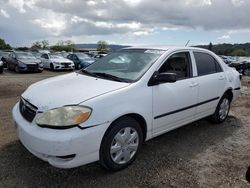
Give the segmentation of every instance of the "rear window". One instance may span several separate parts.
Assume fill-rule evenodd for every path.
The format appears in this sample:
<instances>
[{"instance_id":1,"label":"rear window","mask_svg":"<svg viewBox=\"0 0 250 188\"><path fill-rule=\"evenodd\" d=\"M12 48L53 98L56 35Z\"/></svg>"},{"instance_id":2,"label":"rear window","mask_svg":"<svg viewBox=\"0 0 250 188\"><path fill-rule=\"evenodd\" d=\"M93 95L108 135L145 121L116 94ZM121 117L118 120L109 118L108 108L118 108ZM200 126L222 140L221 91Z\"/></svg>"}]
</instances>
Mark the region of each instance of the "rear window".
<instances>
[{"instance_id":1,"label":"rear window","mask_svg":"<svg viewBox=\"0 0 250 188\"><path fill-rule=\"evenodd\" d=\"M219 72L223 71L222 70L219 64L215 59L215 58L208 54L200 52L194 52L194 56L196 61L198 76L201 76L215 73Z\"/></svg>"}]
</instances>

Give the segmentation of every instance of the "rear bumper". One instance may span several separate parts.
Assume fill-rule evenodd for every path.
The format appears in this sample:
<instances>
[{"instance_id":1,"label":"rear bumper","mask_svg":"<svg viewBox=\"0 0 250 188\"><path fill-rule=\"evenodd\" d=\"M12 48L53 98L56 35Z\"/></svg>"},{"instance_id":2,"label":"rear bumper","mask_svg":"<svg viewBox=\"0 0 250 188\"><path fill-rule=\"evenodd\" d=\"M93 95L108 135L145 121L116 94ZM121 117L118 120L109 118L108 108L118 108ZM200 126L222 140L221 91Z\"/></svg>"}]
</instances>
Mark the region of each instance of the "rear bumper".
<instances>
[{"instance_id":1,"label":"rear bumper","mask_svg":"<svg viewBox=\"0 0 250 188\"><path fill-rule=\"evenodd\" d=\"M20 104L16 104L12 111L13 117L17 131L18 137L23 145L33 154L39 158L49 163L53 166L60 168L71 168L94 162L99 160L99 151L101 143L103 136L109 125L106 123L96 126L82 130L77 127L69 129L61 130L50 129L46 128L42 128L36 125L34 121L31 123L25 120L20 113L18 106Z\"/></svg>"}]
</instances>

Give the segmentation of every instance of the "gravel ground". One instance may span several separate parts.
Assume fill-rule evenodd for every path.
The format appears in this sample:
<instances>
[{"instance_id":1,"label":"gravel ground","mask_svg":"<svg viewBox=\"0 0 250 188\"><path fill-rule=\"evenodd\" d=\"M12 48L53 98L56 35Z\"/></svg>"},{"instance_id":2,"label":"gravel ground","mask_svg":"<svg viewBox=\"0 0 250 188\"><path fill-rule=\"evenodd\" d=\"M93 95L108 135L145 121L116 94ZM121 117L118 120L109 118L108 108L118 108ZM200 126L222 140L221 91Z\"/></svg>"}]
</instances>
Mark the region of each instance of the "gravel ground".
<instances>
[{"instance_id":1,"label":"gravel ground","mask_svg":"<svg viewBox=\"0 0 250 188\"><path fill-rule=\"evenodd\" d=\"M250 89L250 77L244 77L242 81L244 88L244 92L238 101L233 104L229 117L225 123L218 125L213 124L206 120L201 120L165 134L145 143L135 162L127 168L119 172L113 173L107 172L96 163L68 170L58 169L53 167L30 154L20 143L17 138L11 117L11 109L18 100L21 93L32 83L53 76L66 73L64 72L53 72L45 71L39 74L17 74L6 71L0 77L0 187L121 187L217 187L250 187L250 185L245 180L244 176L247 168L250 164L250 96L248 93Z\"/></svg>"}]
</instances>

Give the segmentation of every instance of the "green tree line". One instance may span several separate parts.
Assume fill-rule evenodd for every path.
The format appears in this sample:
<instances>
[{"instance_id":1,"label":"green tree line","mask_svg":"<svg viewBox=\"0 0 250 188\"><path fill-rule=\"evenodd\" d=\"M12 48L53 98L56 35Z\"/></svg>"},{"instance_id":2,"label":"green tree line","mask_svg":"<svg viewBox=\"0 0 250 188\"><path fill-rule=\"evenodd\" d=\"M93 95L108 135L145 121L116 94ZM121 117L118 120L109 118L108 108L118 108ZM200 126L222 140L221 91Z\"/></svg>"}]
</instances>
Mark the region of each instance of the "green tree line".
<instances>
[{"instance_id":1,"label":"green tree line","mask_svg":"<svg viewBox=\"0 0 250 188\"><path fill-rule=\"evenodd\" d=\"M228 44L226 43L222 44L218 44L214 45L211 43L207 44L209 45L201 45L196 47L199 47L211 50L212 51L219 55L236 56L250 56L250 43L238 44Z\"/></svg>"}]
</instances>

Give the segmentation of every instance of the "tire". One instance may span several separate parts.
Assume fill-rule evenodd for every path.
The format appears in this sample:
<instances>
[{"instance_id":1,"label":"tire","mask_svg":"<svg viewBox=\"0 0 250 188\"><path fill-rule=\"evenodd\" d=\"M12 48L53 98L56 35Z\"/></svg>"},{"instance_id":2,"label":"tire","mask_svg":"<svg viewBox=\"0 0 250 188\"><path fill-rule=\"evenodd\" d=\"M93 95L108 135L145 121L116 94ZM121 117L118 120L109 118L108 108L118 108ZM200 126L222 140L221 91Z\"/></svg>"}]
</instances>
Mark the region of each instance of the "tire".
<instances>
[{"instance_id":1,"label":"tire","mask_svg":"<svg viewBox=\"0 0 250 188\"><path fill-rule=\"evenodd\" d=\"M15 68L15 72L18 73L20 72L19 68L16 64Z\"/></svg>"},{"instance_id":2,"label":"tire","mask_svg":"<svg viewBox=\"0 0 250 188\"><path fill-rule=\"evenodd\" d=\"M0 69L0 73L3 73L3 66L1 66Z\"/></svg>"},{"instance_id":3,"label":"tire","mask_svg":"<svg viewBox=\"0 0 250 188\"><path fill-rule=\"evenodd\" d=\"M228 116L228 112L229 114L231 100L230 99L228 96L229 95L224 94L222 98L220 100L218 104L215 112L212 117L212 121L215 123L220 124L218 123L223 123L226 119Z\"/></svg>"},{"instance_id":4,"label":"tire","mask_svg":"<svg viewBox=\"0 0 250 188\"><path fill-rule=\"evenodd\" d=\"M82 68L80 63L78 64L77 65L77 69L80 70Z\"/></svg>"},{"instance_id":5,"label":"tire","mask_svg":"<svg viewBox=\"0 0 250 188\"><path fill-rule=\"evenodd\" d=\"M51 62L50 67L50 68L53 72L54 70L54 66Z\"/></svg>"},{"instance_id":6,"label":"tire","mask_svg":"<svg viewBox=\"0 0 250 188\"><path fill-rule=\"evenodd\" d=\"M134 119L130 117L122 117L114 122L105 134L102 141L100 151L100 162L102 166L108 170L113 171L117 171L122 169L126 167L132 163L135 159L141 147L143 139L143 134L140 126L138 122Z\"/></svg>"},{"instance_id":7,"label":"tire","mask_svg":"<svg viewBox=\"0 0 250 188\"><path fill-rule=\"evenodd\" d=\"M7 67L7 70L11 70L10 65L9 67L9 63L6 63Z\"/></svg>"}]
</instances>

